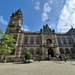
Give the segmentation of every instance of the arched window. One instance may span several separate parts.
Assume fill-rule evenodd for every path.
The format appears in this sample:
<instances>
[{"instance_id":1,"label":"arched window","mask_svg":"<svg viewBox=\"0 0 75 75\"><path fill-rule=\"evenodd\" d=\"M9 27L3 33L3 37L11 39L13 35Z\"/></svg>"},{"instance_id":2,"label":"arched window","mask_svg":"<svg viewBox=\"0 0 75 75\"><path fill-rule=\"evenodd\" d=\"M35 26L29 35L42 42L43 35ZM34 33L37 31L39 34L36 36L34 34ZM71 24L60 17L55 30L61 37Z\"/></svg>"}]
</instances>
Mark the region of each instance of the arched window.
<instances>
[{"instance_id":1,"label":"arched window","mask_svg":"<svg viewBox=\"0 0 75 75\"><path fill-rule=\"evenodd\" d=\"M63 49L61 47L60 50L60 54L65 54Z\"/></svg>"},{"instance_id":2,"label":"arched window","mask_svg":"<svg viewBox=\"0 0 75 75\"><path fill-rule=\"evenodd\" d=\"M72 44L72 40L68 37L67 39L67 43L71 45Z\"/></svg>"},{"instance_id":3,"label":"arched window","mask_svg":"<svg viewBox=\"0 0 75 75\"><path fill-rule=\"evenodd\" d=\"M62 42L63 44L67 44L66 41L66 40L63 36L62 38Z\"/></svg>"},{"instance_id":4,"label":"arched window","mask_svg":"<svg viewBox=\"0 0 75 75\"><path fill-rule=\"evenodd\" d=\"M32 37L30 37L30 44L34 44L34 38Z\"/></svg>"},{"instance_id":5,"label":"arched window","mask_svg":"<svg viewBox=\"0 0 75 75\"><path fill-rule=\"evenodd\" d=\"M40 39L38 38L36 38L36 44L40 44Z\"/></svg>"},{"instance_id":6,"label":"arched window","mask_svg":"<svg viewBox=\"0 0 75 75\"><path fill-rule=\"evenodd\" d=\"M24 40L24 44L28 44L28 37L25 37Z\"/></svg>"},{"instance_id":7,"label":"arched window","mask_svg":"<svg viewBox=\"0 0 75 75\"><path fill-rule=\"evenodd\" d=\"M30 48L29 51L33 56L34 54L34 49L32 48Z\"/></svg>"},{"instance_id":8,"label":"arched window","mask_svg":"<svg viewBox=\"0 0 75 75\"><path fill-rule=\"evenodd\" d=\"M74 54L75 54L75 49L71 48L71 53Z\"/></svg>"},{"instance_id":9,"label":"arched window","mask_svg":"<svg viewBox=\"0 0 75 75\"><path fill-rule=\"evenodd\" d=\"M58 36L57 40L58 38L58 44L60 45L61 44L61 40Z\"/></svg>"},{"instance_id":10,"label":"arched window","mask_svg":"<svg viewBox=\"0 0 75 75\"><path fill-rule=\"evenodd\" d=\"M66 54L70 54L70 52L68 48L65 49Z\"/></svg>"},{"instance_id":11,"label":"arched window","mask_svg":"<svg viewBox=\"0 0 75 75\"><path fill-rule=\"evenodd\" d=\"M51 39L47 39L46 42L47 46L48 45L52 43L52 40Z\"/></svg>"},{"instance_id":12,"label":"arched window","mask_svg":"<svg viewBox=\"0 0 75 75\"><path fill-rule=\"evenodd\" d=\"M41 54L41 52L39 48L36 49L36 54L39 54L37 55Z\"/></svg>"}]
</instances>

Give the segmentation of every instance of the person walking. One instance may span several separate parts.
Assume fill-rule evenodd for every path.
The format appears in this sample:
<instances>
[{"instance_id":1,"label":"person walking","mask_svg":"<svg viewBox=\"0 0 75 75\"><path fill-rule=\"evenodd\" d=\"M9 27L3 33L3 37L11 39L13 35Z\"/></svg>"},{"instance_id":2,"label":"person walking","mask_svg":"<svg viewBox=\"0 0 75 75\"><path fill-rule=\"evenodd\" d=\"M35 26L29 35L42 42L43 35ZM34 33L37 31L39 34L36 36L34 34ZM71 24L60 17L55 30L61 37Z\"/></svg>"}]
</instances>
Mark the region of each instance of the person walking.
<instances>
[{"instance_id":1,"label":"person walking","mask_svg":"<svg viewBox=\"0 0 75 75\"><path fill-rule=\"evenodd\" d=\"M64 60L66 63L67 59L67 58L64 54Z\"/></svg>"},{"instance_id":2,"label":"person walking","mask_svg":"<svg viewBox=\"0 0 75 75\"><path fill-rule=\"evenodd\" d=\"M60 54L59 57L60 61L62 61L62 56Z\"/></svg>"}]
</instances>

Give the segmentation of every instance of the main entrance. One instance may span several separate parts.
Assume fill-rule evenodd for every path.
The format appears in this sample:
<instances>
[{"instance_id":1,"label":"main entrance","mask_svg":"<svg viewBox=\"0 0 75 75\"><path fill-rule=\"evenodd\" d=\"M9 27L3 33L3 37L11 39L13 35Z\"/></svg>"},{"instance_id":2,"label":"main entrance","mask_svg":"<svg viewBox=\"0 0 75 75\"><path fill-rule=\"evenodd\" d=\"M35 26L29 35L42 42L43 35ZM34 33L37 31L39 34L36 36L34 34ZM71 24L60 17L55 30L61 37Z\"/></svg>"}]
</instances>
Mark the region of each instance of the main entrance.
<instances>
[{"instance_id":1,"label":"main entrance","mask_svg":"<svg viewBox=\"0 0 75 75\"><path fill-rule=\"evenodd\" d=\"M51 57L54 57L54 52L51 48L49 49L48 50L48 55L51 55Z\"/></svg>"}]
</instances>

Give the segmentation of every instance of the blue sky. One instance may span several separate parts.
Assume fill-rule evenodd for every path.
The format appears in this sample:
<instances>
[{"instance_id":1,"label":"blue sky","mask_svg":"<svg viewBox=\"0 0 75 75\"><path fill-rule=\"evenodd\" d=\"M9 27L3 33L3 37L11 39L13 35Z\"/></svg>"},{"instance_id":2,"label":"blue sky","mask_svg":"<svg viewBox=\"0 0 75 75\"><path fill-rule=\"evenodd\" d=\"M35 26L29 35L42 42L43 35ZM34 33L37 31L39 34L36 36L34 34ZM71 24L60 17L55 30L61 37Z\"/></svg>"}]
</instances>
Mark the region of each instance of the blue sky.
<instances>
[{"instance_id":1,"label":"blue sky","mask_svg":"<svg viewBox=\"0 0 75 75\"><path fill-rule=\"evenodd\" d=\"M75 20L74 22L75 18L75 0L0 0L0 28L2 28L5 33L5 31L6 29L10 19L11 14L16 11L20 8L21 8L23 15L23 24L22 29L26 31L38 31L44 26L42 25L48 24L51 29L55 29L56 32L64 32L68 31L71 27L72 25L75 29ZM46 21L48 19L51 21Z\"/></svg>"}]
</instances>

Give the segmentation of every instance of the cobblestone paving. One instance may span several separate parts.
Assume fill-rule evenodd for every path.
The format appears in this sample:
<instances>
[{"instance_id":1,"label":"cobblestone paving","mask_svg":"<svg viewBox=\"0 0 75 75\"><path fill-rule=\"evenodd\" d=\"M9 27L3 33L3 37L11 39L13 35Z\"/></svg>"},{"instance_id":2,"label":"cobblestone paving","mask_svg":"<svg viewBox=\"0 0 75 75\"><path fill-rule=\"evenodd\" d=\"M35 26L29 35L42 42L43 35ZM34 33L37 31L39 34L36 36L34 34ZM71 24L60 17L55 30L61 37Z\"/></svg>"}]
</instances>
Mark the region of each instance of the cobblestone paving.
<instances>
[{"instance_id":1,"label":"cobblestone paving","mask_svg":"<svg viewBox=\"0 0 75 75\"><path fill-rule=\"evenodd\" d=\"M35 62L28 64L13 63L0 63L0 75L75 75L75 61L66 61L68 62L61 61L63 62L59 61L40 61L42 62L35 61Z\"/></svg>"}]
</instances>

